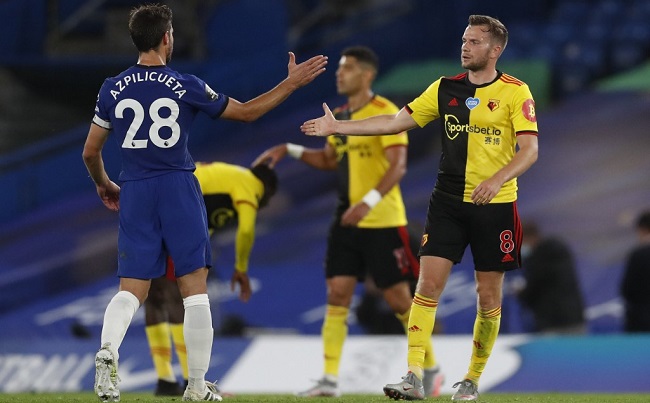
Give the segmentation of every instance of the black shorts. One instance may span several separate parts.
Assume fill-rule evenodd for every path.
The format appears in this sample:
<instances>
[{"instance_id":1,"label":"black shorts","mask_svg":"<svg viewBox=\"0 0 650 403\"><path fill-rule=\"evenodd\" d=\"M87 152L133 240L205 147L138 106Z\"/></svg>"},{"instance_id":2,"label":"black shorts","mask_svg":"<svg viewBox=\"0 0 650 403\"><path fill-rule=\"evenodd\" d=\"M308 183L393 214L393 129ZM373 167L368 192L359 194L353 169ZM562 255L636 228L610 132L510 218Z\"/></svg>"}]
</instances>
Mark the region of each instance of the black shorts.
<instances>
[{"instance_id":1,"label":"black shorts","mask_svg":"<svg viewBox=\"0 0 650 403\"><path fill-rule=\"evenodd\" d=\"M520 251L522 236L521 222L517 210L516 202L481 205L461 201L434 191L430 199L424 233L419 252L419 256L436 256L448 259L455 263L459 263L467 246L470 245L476 271L505 271L520 268Z\"/></svg>"},{"instance_id":2,"label":"black shorts","mask_svg":"<svg viewBox=\"0 0 650 403\"><path fill-rule=\"evenodd\" d=\"M344 227L335 222L330 228L325 261L325 270L326 278L331 278L335 276L355 276L361 283L365 278L366 274L370 274L378 288L386 289L400 282L416 279L419 273L419 263L409 244L409 235L406 227L398 227L374 229L351 227Z\"/></svg>"}]
</instances>

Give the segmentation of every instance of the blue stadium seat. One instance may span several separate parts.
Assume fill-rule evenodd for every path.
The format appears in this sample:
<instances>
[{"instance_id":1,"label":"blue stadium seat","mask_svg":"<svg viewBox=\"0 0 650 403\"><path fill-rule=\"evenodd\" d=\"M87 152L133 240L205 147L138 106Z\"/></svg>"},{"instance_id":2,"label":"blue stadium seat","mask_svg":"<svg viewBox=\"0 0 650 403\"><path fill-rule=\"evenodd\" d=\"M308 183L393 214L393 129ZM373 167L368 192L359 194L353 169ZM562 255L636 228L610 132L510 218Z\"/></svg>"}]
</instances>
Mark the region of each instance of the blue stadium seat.
<instances>
[{"instance_id":1,"label":"blue stadium seat","mask_svg":"<svg viewBox=\"0 0 650 403\"><path fill-rule=\"evenodd\" d=\"M568 1L559 3L552 14L552 20L556 21L560 21L566 23L572 23L578 20L583 18L588 13L590 9L590 4L586 1L583 0L579 1Z\"/></svg>"},{"instance_id":2,"label":"blue stadium seat","mask_svg":"<svg viewBox=\"0 0 650 403\"><path fill-rule=\"evenodd\" d=\"M560 46L564 44L570 40L577 35L578 31L576 26L572 24L561 22L552 22L544 29L543 36L552 43Z\"/></svg>"},{"instance_id":3,"label":"blue stadium seat","mask_svg":"<svg viewBox=\"0 0 650 403\"><path fill-rule=\"evenodd\" d=\"M559 95L564 96L576 94L586 89L594 77L587 67L580 61L566 63L556 69L555 84L557 89L560 93Z\"/></svg>"},{"instance_id":4,"label":"blue stadium seat","mask_svg":"<svg viewBox=\"0 0 650 403\"><path fill-rule=\"evenodd\" d=\"M544 42L532 48L528 53L528 57L539 60L543 60L553 66L561 65L563 60L560 47L553 43L548 42Z\"/></svg>"},{"instance_id":5,"label":"blue stadium seat","mask_svg":"<svg viewBox=\"0 0 650 403\"><path fill-rule=\"evenodd\" d=\"M523 48L531 48L539 45L539 35L541 27L540 24L525 22L516 23L510 24L508 28L509 34L509 46L513 44L516 46Z\"/></svg>"},{"instance_id":6,"label":"blue stadium seat","mask_svg":"<svg viewBox=\"0 0 650 403\"><path fill-rule=\"evenodd\" d=\"M584 30L581 36L585 39L590 41L594 41L605 45L608 41L611 34L611 28L609 25L600 23L590 23Z\"/></svg>"},{"instance_id":7,"label":"blue stadium seat","mask_svg":"<svg viewBox=\"0 0 650 403\"><path fill-rule=\"evenodd\" d=\"M618 18L620 18L625 11L627 6L625 3L619 0L601 0L599 4L594 8L594 13L595 13L611 20Z\"/></svg>"},{"instance_id":8,"label":"blue stadium seat","mask_svg":"<svg viewBox=\"0 0 650 403\"><path fill-rule=\"evenodd\" d=\"M634 17L634 18L623 21L613 30L613 39L617 41L626 41L635 43L641 46L647 45L650 41L650 26L647 20Z\"/></svg>"},{"instance_id":9,"label":"blue stadium seat","mask_svg":"<svg viewBox=\"0 0 650 403\"><path fill-rule=\"evenodd\" d=\"M613 43L611 53L611 66L615 73L616 72L626 70L643 62L646 58L646 49L636 44L625 41Z\"/></svg>"},{"instance_id":10,"label":"blue stadium seat","mask_svg":"<svg viewBox=\"0 0 650 403\"><path fill-rule=\"evenodd\" d=\"M628 6L628 14L636 16L640 18L646 18L650 17L650 1L646 0L632 0Z\"/></svg>"},{"instance_id":11,"label":"blue stadium seat","mask_svg":"<svg viewBox=\"0 0 650 403\"><path fill-rule=\"evenodd\" d=\"M564 48L563 55L564 55L565 63L579 63L589 70L590 73L595 77L603 75L606 71L606 48L602 43L586 40L570 41Z\"/></svg>"}]
</instances>

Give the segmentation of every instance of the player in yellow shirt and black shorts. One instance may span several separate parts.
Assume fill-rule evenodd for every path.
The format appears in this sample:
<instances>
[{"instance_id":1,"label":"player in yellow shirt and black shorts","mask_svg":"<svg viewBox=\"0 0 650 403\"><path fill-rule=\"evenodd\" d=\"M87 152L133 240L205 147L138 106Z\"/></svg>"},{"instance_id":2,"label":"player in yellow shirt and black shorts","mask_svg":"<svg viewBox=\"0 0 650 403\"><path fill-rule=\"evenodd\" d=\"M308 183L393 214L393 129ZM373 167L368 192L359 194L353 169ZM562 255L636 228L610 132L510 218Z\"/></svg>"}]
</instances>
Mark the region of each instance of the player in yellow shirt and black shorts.
<instances>
[{"instance_id":1,"label":"player in yellow shirt and black shorts","mask_svg":"<svg viewBox=\"0 0 650 403\"><path fill-rule=\"evenodd\" d=\"M249 279L247 274L250 254L255 240L255 228L258 209L266 206L277 189L277 177L274 171L266 165L260 164L250 168L219 162L197 163L194 173L200 184L205 204L209 230L211 235L231 225L237 225L235 244L235 269L231 279L231 286L240 285L240 299L245 302L251 297L251 289ZM152 280L148 298L145 302L145 329L158 379L154 394L159 396L172 395L183 395L184 386L178 384L171 364L172 354L172 340L185 380L188 374L183 331L184 308L178 289L175 283L173 261L168 256L167 276Z\"/></svg>"},{"instance_id":2,"label":"player in yellow shirt and black shorts","mask_svg":"<svg viewBox=\"0 0 650 403\"><path fill-rule=\"evenodd\" d=\"M406 171L408 138L406 131L396 130L393 135L369 137L331 136L322 149L307 149L295 144L280 144L264 152L256 161L269 163L272 167L287 154L319 169L337 171L339 200L329 232L325 262L325 271L327 287L327 307L322 329L324 361L323 377L312 387L297 395L307 397L339 395L338 380L342 349L347 335L347 319L356 284L369 275L382 292L384 299L407 330L412 298L409 280L417 276L419 264L409 245L406 214L399 183ZM345 49L342 53L336 74L338 94L347 96L347 104L335 110L337 118L355 121L372 116L397 112L398 108L386 98L373 93L371 85L377 73L378 59L370 48L357 46ZM438 395L443 378L436 363L430 338L424 342L426 352L423 364L427 395Z\"/></svg>"},{"instance_id":3,"label":"player in yellow shirt and black shorts","mask_svg":"<svg viewBox=\"0 0 650 403\"><path fill-rule=\"evenodd\" d=\"M496 63L506 46L508 37L507 29L499 20L488 16L471 15L462 38L461 65L467 71L454 77L444 77L434 82L420 96L396 113L352 121L337 121L325 104L323 117L305 122L300 128L305 134L323 136L336 134L376 136L421 127L438 118L443 119L442 142L442 155L436 184L431 196L420 252L420 274L411 309L408 338L408 372L401 382L384 386L384 393L393 399L420 400L425 398L422 382L423 375L424 345L432 333L439 300L454 264L460 262L466 247L470 245L474 260L478 299L477 313L473 333L473 347L468 371L463 380L453 385L459 389L451 398L455 401L473 401L478 399L478 383L498 334L501 316L502 289L505 272L519 267L519 252L522 236L517 206L517 177L524 173L537 159L538 148L537 127L534 101L529 89L525 83L496 69Z\"/></svg>"}]
</instances>

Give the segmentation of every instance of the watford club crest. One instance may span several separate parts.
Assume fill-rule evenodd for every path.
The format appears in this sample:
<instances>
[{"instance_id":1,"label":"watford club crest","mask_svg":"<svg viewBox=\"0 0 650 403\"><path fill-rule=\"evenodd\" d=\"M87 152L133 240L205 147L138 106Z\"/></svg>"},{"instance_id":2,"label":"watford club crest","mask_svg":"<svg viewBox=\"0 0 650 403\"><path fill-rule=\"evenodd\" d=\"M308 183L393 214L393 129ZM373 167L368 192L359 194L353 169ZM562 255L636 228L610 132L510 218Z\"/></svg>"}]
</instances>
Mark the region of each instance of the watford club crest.
<instances>
[{"instance_id":1,"label":"watford club crest","mask_svg":"<svg viewBox=\"0 0 650 403\"><path fill-rule=\"evenodd\" d=\"M487 105L490 110L493 111L494 111L499 108L499 106L500 100L496 99L489 99L489 101Z\"/></svg>"}]
</instances>

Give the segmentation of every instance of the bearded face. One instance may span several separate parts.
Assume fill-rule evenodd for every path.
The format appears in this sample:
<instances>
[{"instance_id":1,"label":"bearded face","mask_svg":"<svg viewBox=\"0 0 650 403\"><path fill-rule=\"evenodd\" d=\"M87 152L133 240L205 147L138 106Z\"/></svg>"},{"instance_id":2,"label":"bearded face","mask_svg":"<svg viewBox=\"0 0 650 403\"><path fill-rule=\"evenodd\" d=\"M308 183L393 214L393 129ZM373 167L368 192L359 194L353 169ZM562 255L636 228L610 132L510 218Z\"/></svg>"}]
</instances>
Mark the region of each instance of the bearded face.
<instances>
[{"instance_id":1,"label":"bearded face","mask_svg":"<svg viewBox=\"0 0 650 403\"><path fill-rule=\"evenodd\" d=\"M489 32L484 30L485 28L481 26L473 26L469 25L466 29L462 39L463 43L461 49L461 64L463 68L472 71L479 71L486 68L490 60L490 54L494 49Z\"/></svg>"}]
</instances>

